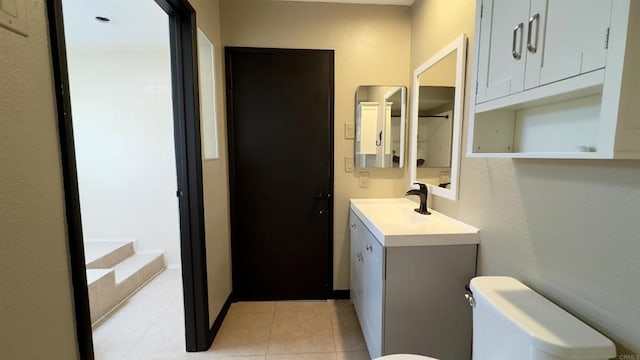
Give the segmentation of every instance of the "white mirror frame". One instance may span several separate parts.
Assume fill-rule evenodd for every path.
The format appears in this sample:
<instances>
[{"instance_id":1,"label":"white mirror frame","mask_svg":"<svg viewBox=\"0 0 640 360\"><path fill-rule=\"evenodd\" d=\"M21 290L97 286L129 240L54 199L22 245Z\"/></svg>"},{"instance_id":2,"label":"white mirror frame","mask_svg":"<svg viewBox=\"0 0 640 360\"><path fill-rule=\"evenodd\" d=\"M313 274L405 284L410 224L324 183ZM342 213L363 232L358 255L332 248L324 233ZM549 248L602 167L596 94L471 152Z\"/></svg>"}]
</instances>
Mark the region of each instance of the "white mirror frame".
<instances>
[{"instance_id":1,"label":"white mirror frame","mask_svg":"<svg viewBox=\"0 0 640 360\"><path fill-rule=\"evenodd\" d=\"M464 103L464 95L466 64L466 51L467 39L465 34L461 34L458 38L446 46L424 63L415 69L413 76L411 109L410 128L409 133L410 137L409 152L409 188L417 188L416 182L417 168L417 144L419 92L419 76L440 61L453 52L457 51L456 58L456 78L455 83L453 127L452 132L452 146L451 167L450 174L451 184L449 189L427 184L430 193L445 198L452 200L457 200L458 194L458 179L460 164L462 125Z\"/></svg>"}]
</instances>

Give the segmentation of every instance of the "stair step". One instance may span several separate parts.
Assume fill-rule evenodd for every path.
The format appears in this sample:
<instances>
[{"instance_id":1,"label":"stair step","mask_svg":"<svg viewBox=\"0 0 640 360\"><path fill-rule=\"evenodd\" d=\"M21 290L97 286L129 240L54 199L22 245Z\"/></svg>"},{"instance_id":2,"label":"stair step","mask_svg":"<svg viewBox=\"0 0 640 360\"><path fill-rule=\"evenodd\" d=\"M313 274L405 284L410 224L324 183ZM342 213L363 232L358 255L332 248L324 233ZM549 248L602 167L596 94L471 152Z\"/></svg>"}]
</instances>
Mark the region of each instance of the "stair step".
<instances>
[{"instance_id":1,"label":"stair step","mask_svg":"<svg viewBox=\"0 0 640 360\"><path fill-rule=\"evenodd\" d=\"M114 268L116 275L116 283L119 283L132 275L145 270L150 267L152 268L156 266L164 267L163 251L149 251L147 252L137 252L112 267ZM154 271L151 275L155 274L158 271Z\"/></svg>"},{"instance_id":2,"label":"stair step","mask_svg":"<svg viewBox=\"0 0 640 360\"><path fill-rule=\"evenodd\" d=\"M124 258L104 269L87 269L87 278L89 289L90 310L92 326L95 326L119 305L124 300L130 296L165 268L164 251L145 251L143 252L132 252ZM115 253L104 254L109 260L101 263L110 263L125 251L120 249L127 249L133 243L129 242L123 246L116 248L118 256L111 256ZM108 248L108 245L98 244L99 249Z\"/></svg>"},{"instance_id":3,"label":"stair step","mask_svg":"<svg viewBox=\"0 0 640 360\"><path fill-rule=\"evenodd\" d=\"M116 293L115 272L113 269L87 269L87 275L89 302L90 308L91 322L94 323L101 317L114 307L117 301L112 294Z\"/></svg>"},{"instance_id":4,"label":"stair step","mask_svg":"<svg viewBox=\"0 0 640 360\"><path fill-rule=\"evenodd\" d=\"M134 254L133 240L125 239L89 239L84 241L85 257L86 269L103 269L110 268L130 256Z\"/></svg>"},{"instance_id":5,"label":"stair step","mask_svg":"<svg viewBox=\"0 0 640 360\"><path fill-rule=\"evenodd\" d=\"M145 252L138 252L119 263L113 267L115 271L116 292L122 300L133 293L165 268L164 255L162 251L147 251Z\"/></svg>"},{"instance_id":6,"label":"stair step","mask_svg":"<svg viewBox=\"0 0 640 360\"><path fill-rule=\"evenodd\" d=\"M88 269L86 270L87 274L87 282L88 286L89 286L105 281L105 279L109 277L108 275L115 272L114 271L113 269Z\"/></svg>"}]
</instances>

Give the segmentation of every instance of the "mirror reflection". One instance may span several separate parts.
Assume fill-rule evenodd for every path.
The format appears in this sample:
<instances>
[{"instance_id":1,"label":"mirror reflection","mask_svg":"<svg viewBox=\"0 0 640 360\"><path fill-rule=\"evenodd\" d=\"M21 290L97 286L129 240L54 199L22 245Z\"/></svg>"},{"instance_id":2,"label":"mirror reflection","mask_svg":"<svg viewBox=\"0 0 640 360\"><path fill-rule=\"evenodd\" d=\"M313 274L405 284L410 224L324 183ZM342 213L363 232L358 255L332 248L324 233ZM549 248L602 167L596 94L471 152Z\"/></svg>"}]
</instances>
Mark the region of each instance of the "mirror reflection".
<instances>
[{"instance_id":1,"label":"mirror reflection","mask_svg":"<svg viewBox=\"0 0 640 360\"><path fill-rule=\"evenodd\" d=\"M456 76L456 51L453 51L418 76L418 100L416 165L417 169L416 176L417 181L444 188L450 188L450 182L452 154L452 142Z\"/></svg>"},{"instance_id":2,"label":"mirror reflection","mask_svg":"<svg viewBox=\"0 0 640 360\"><path fill-rule=\"evenodd\" d=\"M356 93L356 114L355 125L356 129L355 144L355 165L359 168L401 168L404 164L404 150L406 99L406 86L359 86Z\"/></svg>"},{"instance_id":3,"label":"mirror reflection","mask_svg":"<svg viewBox=\"0 0 640 360\"><path fill-rule=\"evenodd\" d=\"M457 200L458 192L458 179L460 164L460 154L466 59L466 35L462 34L414 70L412 89L412 107L410 127L409 187L414 187L416 182L427 184L431 194L452 200Z\"/></svg>"}]
</instances>

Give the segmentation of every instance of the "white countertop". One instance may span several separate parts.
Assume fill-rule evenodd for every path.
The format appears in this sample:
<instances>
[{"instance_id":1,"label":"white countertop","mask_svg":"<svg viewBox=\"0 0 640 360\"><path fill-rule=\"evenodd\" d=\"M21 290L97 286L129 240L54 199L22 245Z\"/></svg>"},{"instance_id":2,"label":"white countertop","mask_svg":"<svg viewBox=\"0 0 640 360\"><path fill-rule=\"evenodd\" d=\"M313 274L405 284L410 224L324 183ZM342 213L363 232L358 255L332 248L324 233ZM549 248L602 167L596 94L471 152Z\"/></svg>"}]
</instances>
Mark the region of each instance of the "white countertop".
<instances>
[{"instance_id":1,"label":"white countertop","mask_svg":"<svg viewBox=\"0 0 640 360\"><path fill-rule=\"evenodd\" d=\"M431 215L423 215L414 211L418 204L405 198L387 198L383 199L350 199L350 208L361 220L384 247L411 246L431 246L479 244L479 229L430 209Z\"/></svg>"}]
</instances>

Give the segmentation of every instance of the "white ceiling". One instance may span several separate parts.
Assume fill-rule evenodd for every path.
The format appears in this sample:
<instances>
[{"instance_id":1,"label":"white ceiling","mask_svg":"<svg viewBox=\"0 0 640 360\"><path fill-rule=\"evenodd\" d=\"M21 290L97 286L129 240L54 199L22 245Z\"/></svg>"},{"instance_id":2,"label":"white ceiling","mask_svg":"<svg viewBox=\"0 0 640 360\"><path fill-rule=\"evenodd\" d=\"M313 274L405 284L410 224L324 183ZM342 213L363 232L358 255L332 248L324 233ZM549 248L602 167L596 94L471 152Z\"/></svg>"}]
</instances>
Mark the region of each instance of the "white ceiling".
<instances>
[{"instance_id":1,"label":"white ceiling","mask_svg":"<svg viewBox=\"0 0 640 360\"><path fill-rule=\"evenodd\" d=\"M324 2L341 3L364 4L392 5L396 5L411 6L415 0L275 0L278 1L288 1L311 2Z\"/></svg>"},{"instance_id":2,"label":"white ceiling","mask_svg":"<svg viewBox=\"0 0 640 360\"><path fill-rule=\"evenodd\" d=\"M152 0L63 0L63 11L67 46L71 48L95 47L164 46L169 46L169 34L168 15ZM112 19L107 23L102 23L95 20L96 15Z\"/></svg>"}]
</instances>

